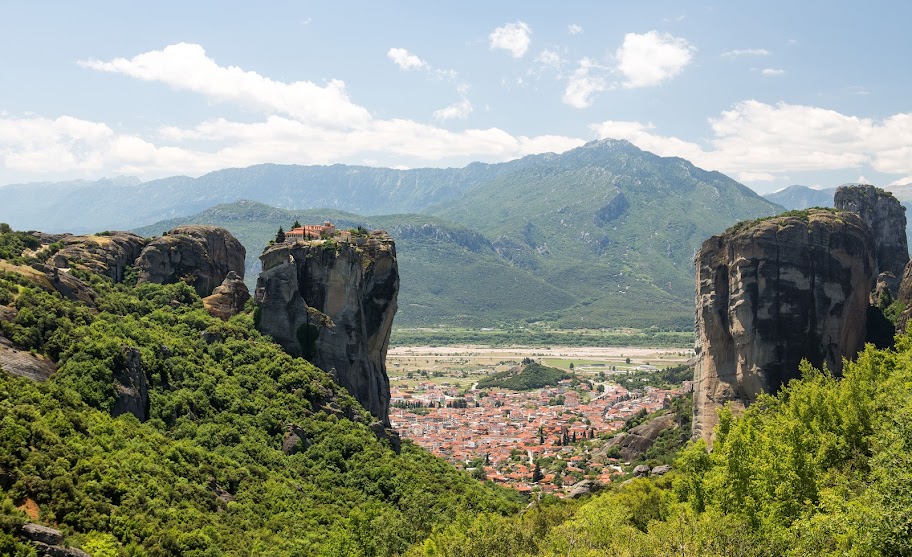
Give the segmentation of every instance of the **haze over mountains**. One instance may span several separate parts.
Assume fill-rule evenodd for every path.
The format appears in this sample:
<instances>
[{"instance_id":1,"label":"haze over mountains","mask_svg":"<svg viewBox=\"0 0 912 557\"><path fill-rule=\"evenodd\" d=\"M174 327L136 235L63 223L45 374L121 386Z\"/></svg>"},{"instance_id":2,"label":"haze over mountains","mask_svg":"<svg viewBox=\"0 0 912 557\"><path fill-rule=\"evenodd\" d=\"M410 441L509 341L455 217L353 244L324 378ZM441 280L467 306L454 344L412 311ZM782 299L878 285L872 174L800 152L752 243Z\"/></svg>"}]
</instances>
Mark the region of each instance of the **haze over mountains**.
<instances>
[{"instance_id":1,"label":"haze over mountains","mask_svg":"<svg viewBox=\"0 0 912 557\"><path fill-rule=\"evenodd\" d=\"M6 199L0 219L20 229L69 230L135 229L152 236L180 224L199 223L225 225L248 249L248 285L255 279L258 254L280 226L331 219L340 226L365 226L388 229L397 241L402 275L399 326L456 325L489 326L542 321L563 327L657 327L687 329L692 325L693 255L703 239L741 220L778 213L783 209L721 173L703 171L683 159L658 157L625 141L600 140L562 154L536 155L501 164L475 163L460 169L399 170L338 165L318 167L267 165L218 171L198 178L176 177L140 184L111 181L10 186L0 189Z\"/></svg>"}]
</instances>

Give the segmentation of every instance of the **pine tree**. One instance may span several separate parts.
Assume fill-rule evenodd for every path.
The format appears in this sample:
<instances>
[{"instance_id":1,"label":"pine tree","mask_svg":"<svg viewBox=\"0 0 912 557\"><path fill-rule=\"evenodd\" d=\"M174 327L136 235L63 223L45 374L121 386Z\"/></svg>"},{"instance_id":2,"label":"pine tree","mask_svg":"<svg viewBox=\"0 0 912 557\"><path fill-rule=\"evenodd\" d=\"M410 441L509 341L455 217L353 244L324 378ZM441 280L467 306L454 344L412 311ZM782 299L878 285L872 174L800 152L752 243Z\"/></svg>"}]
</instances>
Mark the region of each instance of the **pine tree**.
<instances>
[{"instance_id":1,"label":"pine tree","mask_svg":"<svg viewBox=\"0 0 912 557\"><path fill-rule=\"evenodd\" d=\"M286 238L285 232L284 231L282 227L280 226L278 230L275 238L275 242L278 243L284 243Z\"/></svg>"},{"instance_id":2,"label":"pine tree","mask_svg":"<svg viewBox=\"0 0 912 557\"><path fill-rule=\"evenodd\" d=\"M532 476L532 483L536 483L542 480L544 476L543 475L538 464L536 462L535 467Z\"/></svg>"},{"instance_id":3,"label":"pine tree","mask_svg":"<svg viewBox=\"0 0 912 557\"><path fill-rule=\"evenodd\" d=\"M297 219L293 222L292 229L299 228L302 226Z\"/></svg>"}]
</instances>

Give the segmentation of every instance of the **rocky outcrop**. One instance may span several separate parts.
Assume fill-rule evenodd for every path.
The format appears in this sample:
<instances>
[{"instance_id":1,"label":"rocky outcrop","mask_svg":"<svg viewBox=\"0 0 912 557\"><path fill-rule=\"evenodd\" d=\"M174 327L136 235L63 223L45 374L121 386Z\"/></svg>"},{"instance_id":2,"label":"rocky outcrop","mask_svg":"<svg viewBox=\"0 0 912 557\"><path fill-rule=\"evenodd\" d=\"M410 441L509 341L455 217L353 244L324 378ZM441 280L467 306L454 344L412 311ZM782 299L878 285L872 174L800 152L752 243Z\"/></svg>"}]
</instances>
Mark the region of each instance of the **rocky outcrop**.
<instances>
[{"instance_id":1,"label":"rocky outcrop","mask_svg":"<svg viewBox=\"0 0 912 557\"><path fill-rule=\"evenodd\" d=\"M256 292L257 312L255 319L259 331L270 335L292 355L302 356L330 373L372 414L388 428L389 384L385 362L393 318L396 312L399 278L394 242L386 233L375 232L361 245L346 242L316 241L276 245L268 248L261 256L263 270L258 279Z\"/></svg>"},{"instance_id":2,"label":"rocky outcrop","mask_svg":"<svg viewBox=\"0 0 912 557\"><path fill-rule=\"evenodd\" d=\"M231 270L221 285L216 288L210 296L203 298L202 302L205 310L212 316L225 320L240 313L250 298L250 293L242 278Z\"/></svg>"},{"instance_id":3,"label":"rocky outcrop","mask_svg":"<svg viewBox=\"0 0 912 557\"><path fill-rule=\"evenodd\" d=\"M138 273L138 283L149 282L159 284L168 284L184 281L191 285L201 297L209 296L227 277L229 272L234 272L243 279L245 250L241 243L224 228L213 226L193 225L174 228L164 235L150 242L142 251L135 263Z\"/></svg>"},{"instance_id":4,"label":"rocky outcrop","mask_svg":"<svg viewBox=\"0 0 912 557\"><path fill-rule=\"evenodd\" d=\"M595 480L588 479L584 479L572 485L568 494L568 498L573 499L577 499L598 492L603 487L601 483Z\"/></svg>"},{"instance_id":5,"label":"rocky outcrop","mask_svg":"<svg viewBox=\"0 0 912 557\"><path fill-rule=\"evenodd\" d=\"M38 524L34 523L27 523L21 527L19 534L23 538L29 541L37 555L48 557L91 557L89 554L77 548L59 545L63 543L63 535L59 530Z\"/></svg>"},{"instance_id":6,"label":"rocky outcrop","mask_svg":"<svg viewBox=\"0 0 912 557\"><path fill-rule=\"evenodd\" d=\"M772 393L797 375L802 358L819 367L825 365L836 374L841 373L843 357L851 358L863 347L867 334L866 313L876 271L874 240L866 223L855 213L813 209L805 212L742 224L706 241L696 256L696 304L695 327L697 358L694 382L694 437L710 441L717 418L717 409L728 402L738 409L751 404L760 393Z\"/></svg>"},{"instance_id":7,"label":"rocky outcrop","mask_svg":"<svg viewBox=\"0 0 912 557\"><path fill-rule=\"evenodd\" d=\"M621 433L612 438L605 444L604 451L608 451L613 447L618 447L621 459L625 461L634 461L643 457L661 433L667 430L679 428L675 414L669 413L650 420L632 428L627 432Z\"/></svg>"},{"instance_id":8,"label":"rocky outcrop","mask_svg":"<svg viewBox=\"0 0 912 557\"><path fill-rule=\"evenodd\" d=\"M121 367L114 374L115 401L110 414L115 417L129 412L142 422L148 420L149 408L149 402L147 378L143 369L140 351L133 347L123 347L123 361Z\"/></svg>"},{"instance_id":9,"label":"rocky outcrop","mask_svg":"<svg viewBox=\"0 0 912 557\"><path fill-rule=\"evenodd\" d=\"M896 300L902 304L903 309L896 321L896 333L902 334L906 332L910 318L912 318L912 261L909 262L904 270L897 295Z\"/></svg>"},{"instance_id":10,"label":"rocky outcrop","mask_svg":"<svg viewBox=\"0 0 912 557\"><path fill-rule=\"evenodd\" d=\"M594 222L597 226L602 227L624 215L627 211L630 205L629 201L622 191L617 191L616 195L604 206L597 210L594 217Z\"/></svg>"},{"instance_id":11,"label":"rocky outcrop","mask_svg":"<svg viewBox=\"0 0 912 557\"><path fill-rule=\"evenodd\" d=\"M134 263L148 241L137 235L126 232L112 232L97 235L79 236L63 236L58 241L63 243L64 247L51 257L48 262L51 266L63 269L71 268L84 269L109 277L115 282L122 282L126 268Z\"/></svg>"},{"instance_id":12,"label":"rocky outcrop","mask_svg":"<svg viewBox=\"0 0 912 557\"><path fill-rule=\"evenodd\" d=\"M82 302L91 308L95 308L95 300L97 293L87 284L65 271L56 267L49 267L45 265L37 264L33 264L33 268L44 273L53 288L63 296L72 301Z\"/></svg>"},{"instance_id":13,"label":"rocky outcrop","mask_svg":"<svg viewBox=\"0 0 912 557\"><path fill-rule=\"evenodd\" d=\"M890 273L883 276L892 294L897 295L899 280L909 259L906 231L906 221L905 208L892 193L870 185L854 185L837 188L834 197L834 204L837 209L858 213L870 229L874 240L876 255L877 273Z\"/></svg>"},{"instance_id":14,"label":"rocky outcrop","mask_svg":"<svg viewBox=\"0 0 912 557\"><path fill-rule=\"evenodd\" d=\"M35 355L28 351L20 350L14 347L13 343L0 335L0 370L13 375L26 378L35 381L46 381L58 369L54 362L46 358Z\"/></svg>"}]
</instances>

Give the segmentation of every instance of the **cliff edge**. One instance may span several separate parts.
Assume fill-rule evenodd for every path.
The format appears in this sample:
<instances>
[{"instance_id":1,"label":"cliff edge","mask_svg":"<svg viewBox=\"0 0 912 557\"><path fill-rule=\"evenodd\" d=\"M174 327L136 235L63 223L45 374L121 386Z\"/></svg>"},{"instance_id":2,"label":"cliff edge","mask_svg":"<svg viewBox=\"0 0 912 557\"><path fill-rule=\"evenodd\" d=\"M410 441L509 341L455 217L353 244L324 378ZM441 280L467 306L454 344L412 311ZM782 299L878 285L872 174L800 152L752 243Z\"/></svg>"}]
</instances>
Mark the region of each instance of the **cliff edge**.
<instances>
[{"instance_id":1,"label":"cliff edge","mask_svg":"<svg viewBox=\"0 0 912 557\"><path fill-rule=\"evenodd\" d=\"M871 232L863 220L855 213L820 209L814 209L741 224L704 242L696 257L696 296L695 337L697 356L694 381L694 437L710 441L718 420L717 409L730 402L736 409L746 407L762 393L772 393L797 375L802 358L819 367L826 365L833 373L841 373L843 357L852 358L864 345L867 333L866 316L871 288L876 275L875 247Z\"/></svg>"},{"instance_id":2,"label":"cliff edge","mask_svg":"<svg viewBox=\"0 0 912 557\"><path fill-rule=\"evenodd\" d=\"M389 383L385 362L393 320L397 307L399 276L394 241L384 232L377 231L344 242L328 239L279 244L268 247L260 257L263 270L257 281L256 295L257 311L255 319L258 330L270 335L292 355L301 356L334 375L338 383L345 387L369 412L389 428Z\"/></svg>"}]
</instances>

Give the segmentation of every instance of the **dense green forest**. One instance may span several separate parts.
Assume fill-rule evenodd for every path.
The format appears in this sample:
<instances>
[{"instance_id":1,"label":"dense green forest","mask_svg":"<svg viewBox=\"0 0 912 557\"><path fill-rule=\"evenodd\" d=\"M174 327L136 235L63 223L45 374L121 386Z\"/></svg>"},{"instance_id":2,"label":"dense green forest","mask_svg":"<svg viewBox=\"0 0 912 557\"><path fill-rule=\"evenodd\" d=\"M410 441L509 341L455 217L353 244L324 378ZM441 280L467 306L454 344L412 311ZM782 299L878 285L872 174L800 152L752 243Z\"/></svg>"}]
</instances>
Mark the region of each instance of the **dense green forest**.
<instances>
[{"instance_id":1,"label":"dense green forest","mask_svg":"<svg viewBox=\"0 0 912 557\"><path fill-rule=\"evenodd\" d=\"M407 441L398 454L369 428L373 419L325 373L299 358L291 358L253 328L251 311L223 322L206 314L196 293L188 285L115 285L95 275L81 275L98 293L97 308L88 308L41 289L18 274L0 273L0 303L18 310L12 320L0 320L3 335L21 347L57 360L61 366L50 381L37 383L0 372L0 555L30 554L13 534L26 517L14 507L30 503L40 509L40 521L61 528L70 543L92 550L95 555L201 556L228 555L394 555L446 524L478 512L515 513L522 503L513 491L478 482ZM149 383L150 419L142 424L130 413L112 419L109 412L115 398L113 375L124 367L124 347L138 347ZM304 438L297 453L287 454L281 448L289 430Z\"/></svg>"}]
</instances>

